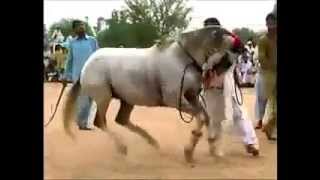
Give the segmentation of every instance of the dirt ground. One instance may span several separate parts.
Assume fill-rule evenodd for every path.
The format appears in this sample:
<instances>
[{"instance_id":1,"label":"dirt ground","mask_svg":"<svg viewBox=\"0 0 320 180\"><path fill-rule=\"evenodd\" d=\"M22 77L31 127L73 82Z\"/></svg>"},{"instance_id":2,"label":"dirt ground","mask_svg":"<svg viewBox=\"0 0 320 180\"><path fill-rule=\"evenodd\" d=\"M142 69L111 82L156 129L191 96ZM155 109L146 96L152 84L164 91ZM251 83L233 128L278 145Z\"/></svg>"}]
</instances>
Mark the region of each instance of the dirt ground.
<instances>
[{"instance_id":1,"label":"dirt ground","mask_svg":"<svg viewBox=\"0 0 320 180\"><path fill-rule=\"evenodd\" d=\"M137 124L144 128L157 139L160 145L160 150L155 150L150 146L141 138L116 124L114 120L119 107L119 101L113 100L107 113L107 123L109 128L121 135L123 141L128 146L128 156L122 156L118 154L113 143L110 139L108 135L98 130L92 131L79 131L74 124L73 132L76 134L76 141L72 141L63 131L61 116L62 105L59 108L55 118L51 124L44 131L44 171L46 179L205 179L276 179L277 169L277 147L276 143L269 142L263 133L257 131L260 143L260 157L253 157L246 153L240 138L229 132L226 136L225 156L221 158L213 157L209 155L208 146L205 134L197 146L195 152L194 157L196 161L196 165L193 169L186 165L183 153L183 147L189 139L191 129L193 124L186 124L179 119L178 113L175 109L163 108L157 108L135 107L131 117L132 122ZM44 83L44 121L47 121L53 110L61 88L61 84L51 83ZM254 116L253 109L255 100L254 89L244 89L244 102L249 112L248 113L252 120ZM64 102L62 98L61 104Z\"/></svg>"}]
</instances>

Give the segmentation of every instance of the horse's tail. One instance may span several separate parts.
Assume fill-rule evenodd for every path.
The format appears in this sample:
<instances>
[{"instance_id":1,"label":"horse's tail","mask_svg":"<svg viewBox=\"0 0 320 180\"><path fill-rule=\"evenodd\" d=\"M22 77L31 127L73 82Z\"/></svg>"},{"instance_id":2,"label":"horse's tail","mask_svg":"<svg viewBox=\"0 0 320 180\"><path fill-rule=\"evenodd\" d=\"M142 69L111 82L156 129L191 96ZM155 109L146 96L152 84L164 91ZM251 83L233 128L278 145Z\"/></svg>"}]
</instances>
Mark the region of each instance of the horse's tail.
<instances>
[{"instance_id":1,"label":"horse's tail","mask_svg":"<svg viewBox=\"0 0 320 180\"><path fill-rule=\"evenodd\" d=\"M79 79L72 87L67 95L66 99L66 103L63 112L63 121L64 129L67 134L68 135L72 138L74 139L74 136L71 131L70 127L72 120L72 115L74 114L75 108L75 104L76 100L79 95L81 88Z\"/></svg>"}]
</instances>

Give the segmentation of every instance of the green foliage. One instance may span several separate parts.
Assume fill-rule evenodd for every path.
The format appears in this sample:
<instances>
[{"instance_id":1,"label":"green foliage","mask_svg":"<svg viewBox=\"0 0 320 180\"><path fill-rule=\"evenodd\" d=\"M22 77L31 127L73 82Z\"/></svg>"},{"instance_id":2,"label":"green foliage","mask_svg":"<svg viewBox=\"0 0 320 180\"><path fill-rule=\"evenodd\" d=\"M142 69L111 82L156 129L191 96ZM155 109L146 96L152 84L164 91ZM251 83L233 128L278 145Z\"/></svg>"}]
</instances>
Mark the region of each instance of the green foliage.
<instances>
[{"instance_id":1,"label":"green foliage","mask_svg":"<svg viewBox=\"0 0 320 180\"><path fill-rule=\"evenodd\" d=\"M117 47L121 44L127 47L149 47L154 44L157 39L159 44L167 44L167 40L169 36L175 36L187 27L191 19L187 17L191 10L191 8L184 7L186 0L163 0L159 1L149 0L125 0L127 7L121 10L115 10L111 13L113 18L106 20L106 24L110 27L109 28L99 33L97 38L101 47Z\"/></svg>"},{"instance_id":2,"label":"green foliage","mask_svg":"<svg viewBox=\"0 0 320 180\"><path fill-rule=\"evenodd\" d=\"M68 18L64 18L59 21L51 25L49 29L49 37L51 37L54 31L57 27L60 27L62 33L64 37L66 37L73 34L72 25L72 21L76 19ZM91 27L86 23L86 31L88 35L92 36L94 35Z\"/></svg>"},{"instance_id":3,"label":"green foliage","mask_svg":"<svg viewBox=\"0 0 320 180\"><path fill-rule=\"evenodd\" d=\"M186 0L163 0L159 1L151 0L125 0L127 8L118 12L123 15L119 18L121 19L123 18L129 22L133 23L137 23L150 24L156 27L159 36L167 35L171 32L175 31L179 29L185 29L188 25L191 19L186 16L191 12L192 8L186 7Z\"/></svg>"},{"instance_id":4,"label":"green foliage","mask_svg":"<svg viewBox=\"0 0 320 180\"><path fill-rule=\"evenodd\" d=\"M156 28L149 24L136 23L134 24L125 23L125 22L116 23L112 22L114 23L109 24L109 28L102 31L97 35L97 39L100 47L118 47L122 45L127 48L134 47L140 48L144 48L149 47L153 45L155 40L159 38L156 32Z\"/></svg>"}]
</instances>

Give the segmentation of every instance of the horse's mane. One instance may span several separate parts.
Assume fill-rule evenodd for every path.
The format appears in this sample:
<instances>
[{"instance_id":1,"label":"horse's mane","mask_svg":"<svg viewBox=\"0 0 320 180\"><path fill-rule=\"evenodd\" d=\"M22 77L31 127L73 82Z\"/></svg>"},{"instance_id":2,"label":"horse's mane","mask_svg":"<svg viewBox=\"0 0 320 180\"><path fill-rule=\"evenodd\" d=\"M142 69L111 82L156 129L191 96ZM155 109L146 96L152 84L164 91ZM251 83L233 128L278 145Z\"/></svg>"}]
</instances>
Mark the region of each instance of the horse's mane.
<instances>
[{"instance_id":1,"label":"horse's mane","mask_svg":"<svg viewBox=\"0 0 320 180\"><path fill-rule=\"evenodd\" d=\"M204 27L199 29L191 30L193 31L182 32L178 33L176 37L171 36L167 35L163 36L159 39L154 42L156 42L156 46L159 50L163 50L167 48L172 44L177 41L186 38L195 37L193 36L201 31L201 30L214 27L221 27L219 26L207 26L209 27Z\"/></svg>"},{"instance_id":2,"label":"horse's mane","mask_svg":"<svg viewBox=\"0 0 320 180\"><path fill-rule=\"evenodd\" d=\"M172 44L177 41L182 39L185 38L185 37L195 33L197 31L199 31L199 29L195 30L186 32L179 32L175 37L168 35L163 36L159 39L155 41L156 43L155 42L156 47L160 50L163 50L167 48Z\"/></svg>"},{"instance_id":3,"label":"horse's mane","mask_svg":"<svg viewBox=\"0 0 320 180\"><path fill-rule=\"evenodd\" d=\"M179 34L175 37L170 36L168 35L164 36L159 39L154 42L156 42L155 44L158 49L161 50L168 48L170 45L179 40L183 40L185 38L192 38L196 36L200 33L201 35L201 31L206 29L217 28L221 28L221 26L213 25L209 25L211 26L208 26L197 29L190 31L177 33Z\"/></svg>"}]
</instances>

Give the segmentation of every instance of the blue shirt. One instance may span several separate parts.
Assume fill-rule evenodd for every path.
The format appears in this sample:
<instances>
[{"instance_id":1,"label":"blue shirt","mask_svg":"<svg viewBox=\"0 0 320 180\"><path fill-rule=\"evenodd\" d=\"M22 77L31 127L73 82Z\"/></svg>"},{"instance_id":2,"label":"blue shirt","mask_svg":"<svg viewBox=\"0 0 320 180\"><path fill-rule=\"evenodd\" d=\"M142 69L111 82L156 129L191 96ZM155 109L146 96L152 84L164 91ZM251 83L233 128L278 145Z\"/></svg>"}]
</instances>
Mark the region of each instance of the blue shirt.
<instances>
[{"instance_id":1,"label":"blue shirt","mask_svg":"<svg viewBox=\"0 0 320 180\"><path fill-rule=\"evenodd\" d=\"M93 37L85 35L85 37L80 39L81 38L76 37L71 40L69 44L69 51L67 61L65 67L65 75L68 80L73 80L71 81L75 82L80 78L80 74L83 67L83 66L91 54L96 51L99 47L98 46L97 40Z\"/></svg>"}]
</instances>

